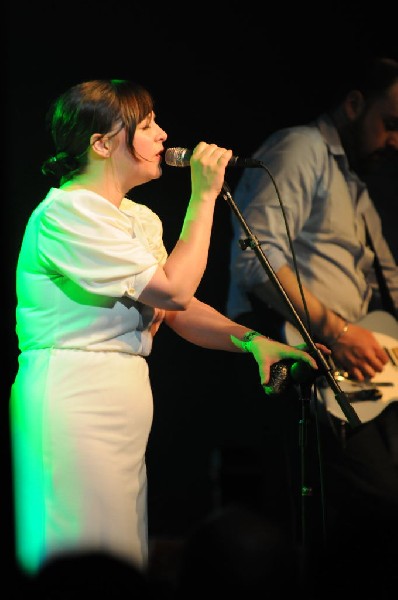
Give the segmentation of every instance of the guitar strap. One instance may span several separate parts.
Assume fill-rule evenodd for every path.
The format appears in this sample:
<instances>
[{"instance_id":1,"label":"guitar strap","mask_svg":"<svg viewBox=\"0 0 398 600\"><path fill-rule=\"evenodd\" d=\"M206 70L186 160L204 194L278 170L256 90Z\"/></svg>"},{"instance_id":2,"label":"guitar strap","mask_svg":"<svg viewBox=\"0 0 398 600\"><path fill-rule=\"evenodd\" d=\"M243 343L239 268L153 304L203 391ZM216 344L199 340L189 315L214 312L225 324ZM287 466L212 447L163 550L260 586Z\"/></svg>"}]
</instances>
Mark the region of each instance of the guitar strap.
<instances>
[{"instance_id":1,"label":"guitar strap","mask_svg":"<svg viewBox=\"0 0 398 600\"><path fill-rule=\"evenodd\" d=\"M366 235L366 240L368 245L372 250L374 254L374 267L379 287L383 308L397 319L398 319L398 315L393 301L386 281L384 275L383 271L368 228L365 217L364 216L364 220Z\"/></svg>"}]
</instances>

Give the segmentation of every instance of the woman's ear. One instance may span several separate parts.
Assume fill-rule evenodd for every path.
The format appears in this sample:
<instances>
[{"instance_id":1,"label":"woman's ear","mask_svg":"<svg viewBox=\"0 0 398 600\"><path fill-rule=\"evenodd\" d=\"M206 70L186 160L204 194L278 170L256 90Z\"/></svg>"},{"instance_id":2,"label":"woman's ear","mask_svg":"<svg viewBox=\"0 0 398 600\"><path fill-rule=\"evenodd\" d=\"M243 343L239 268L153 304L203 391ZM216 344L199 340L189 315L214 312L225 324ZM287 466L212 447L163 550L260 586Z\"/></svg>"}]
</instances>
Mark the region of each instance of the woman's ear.
<instances>
[{"instance_id":1,"label":"woman's ear","mask_svg":"<svg viewBox=\"0 0 398 600\"><path fill-rule=\"evenodd\" d=\"M353 90L348 93L344 103L347 116L351 120L355 120L359 116L362 111L364 107L365 101L362 93L358 90Z\"/></svg>"},{"instance_id":2,"label":"woman's ear","mask_svg":"<svg viewBox=\"0 0 398 600\"><path fill-rule=\"evenodd\" d=\"M97 133L91 135L90 141L90 145L94 152L96 152L100 157L106 158L110 156L110 141L108 136Z\"/></svg>"}]
</instances>

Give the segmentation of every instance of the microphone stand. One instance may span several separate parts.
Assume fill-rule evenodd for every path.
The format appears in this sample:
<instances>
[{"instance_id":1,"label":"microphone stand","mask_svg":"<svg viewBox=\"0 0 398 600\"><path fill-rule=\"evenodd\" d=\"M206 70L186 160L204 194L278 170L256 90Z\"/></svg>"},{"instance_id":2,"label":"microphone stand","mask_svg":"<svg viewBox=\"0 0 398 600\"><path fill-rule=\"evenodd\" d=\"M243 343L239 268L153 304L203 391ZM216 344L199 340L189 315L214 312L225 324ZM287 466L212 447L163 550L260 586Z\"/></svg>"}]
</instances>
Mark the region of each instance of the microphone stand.
<instances>
[{"instance_id":1,"label":"microphone stand","mask_svg":"<svg viewBox=\"0 0 398 600\"><path fill-rule=\"evenodd\" d=\"M354 428L361 424L359 417L349 402L345 393L339 386L327 361L322 353L315 344L310 334L304 325L283 287L263 252L258 240L252 232L232 197L228 185L224 182L221 193L237 217L248 237L240 243L243 251L248 247L254 250L261 264L275 287L279 292L291 314L292 319L306 344L309 352L315 359L318 366L319 376L324 376L335 395L336 399L350 426ZM304 508L304 499L311 495L312 489L305 482L306 472L303 450L307 440L307 420L309 412L310 391L311 385L306 377L306 381L299 382L300 394L302 402L302 417L300 421L300 430L299 434L301 451L301 525L302 529L301 533L304 547L306 543L306 512Z\"/></svg>"}]
</instances>

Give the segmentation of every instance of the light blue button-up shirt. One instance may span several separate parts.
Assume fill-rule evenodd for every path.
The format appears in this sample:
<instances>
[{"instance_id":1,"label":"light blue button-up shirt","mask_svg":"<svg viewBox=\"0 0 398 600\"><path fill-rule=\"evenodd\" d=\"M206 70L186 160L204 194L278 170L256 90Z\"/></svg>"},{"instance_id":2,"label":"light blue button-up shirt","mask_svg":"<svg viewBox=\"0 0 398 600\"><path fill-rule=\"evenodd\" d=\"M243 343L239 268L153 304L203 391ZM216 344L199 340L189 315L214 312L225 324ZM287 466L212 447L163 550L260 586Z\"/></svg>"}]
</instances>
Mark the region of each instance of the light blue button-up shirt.
<instances>
[{"instance_id":1,"label":"light blue button-up shirt","mask_svg":"<svg viewBox=\"0 0 398 600\"><path fill-rule=\"evenodd\" d=\"M350 322L358 321L366 315L373 288L377 286L373 268L373 252L366 246L364 216L369 229L396 307L398 307L398 271L392 254L382 233L381 221L365 185L350 169L336 129L328 115L324 114L311 124L281 130L270 136L253 156L265 165L274 178L284 209L302 282L324 304ZM233 198L251 231L257 238L272 268L276 272L286 264L294 268L286 227L276 190L266 169L246 169L233 194ZM233 318L252 309L246 295L256 285L266 281L268 277L254 250L249 248L243 251L238 240L246 237L236 216L232 214L233 236L230 267L230 286L227 302L227 314Z\"/></svg>"}]
</instances>

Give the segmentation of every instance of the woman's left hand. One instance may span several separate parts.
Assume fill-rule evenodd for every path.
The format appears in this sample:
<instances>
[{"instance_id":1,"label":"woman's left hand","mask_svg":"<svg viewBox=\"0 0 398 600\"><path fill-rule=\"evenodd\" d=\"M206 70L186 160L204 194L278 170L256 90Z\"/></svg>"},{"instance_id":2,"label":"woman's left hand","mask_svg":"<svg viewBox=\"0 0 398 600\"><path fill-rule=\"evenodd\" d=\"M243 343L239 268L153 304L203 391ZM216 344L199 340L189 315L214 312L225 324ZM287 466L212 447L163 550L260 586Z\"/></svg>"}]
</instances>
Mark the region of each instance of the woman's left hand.
<instances>
[{"instance_id":1,"label":"woman's left hand","mask_svg":"<svg viewBox=\"0 0 398 600\"><path fill-rule=\"evenodd\" d=\"M292 346L273 340L261 335L257 335L250 340L249 350L253 355L258 365L261 384L265 387L269 384L272 365L284 360L300 361L304 363L314 370L319 369L316 361L305 349L307 344L301 344L297 346ZM326 356L331 354L331 350L322 344L318 343L315 346ZM235 345L240 345L242 348L242 342L233 336L231 338Z\"/></svg>"}]
</instances>

